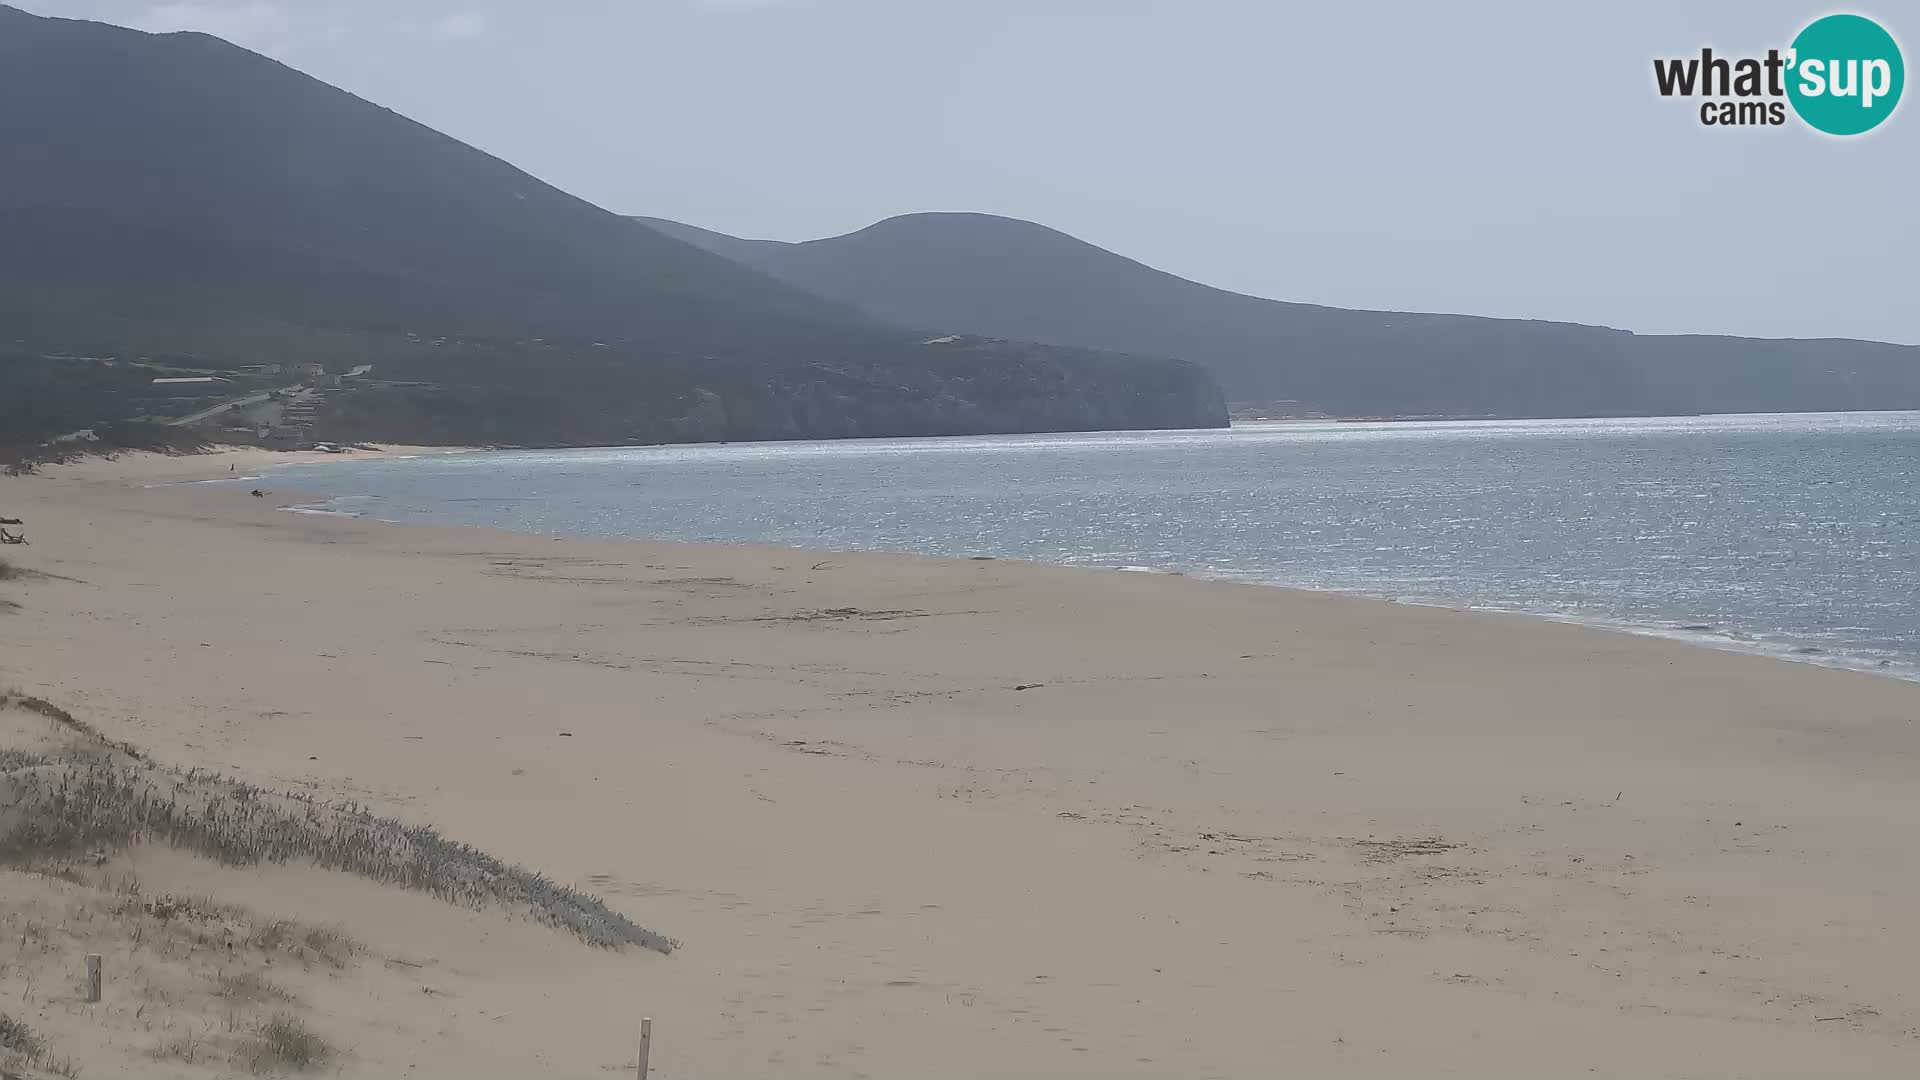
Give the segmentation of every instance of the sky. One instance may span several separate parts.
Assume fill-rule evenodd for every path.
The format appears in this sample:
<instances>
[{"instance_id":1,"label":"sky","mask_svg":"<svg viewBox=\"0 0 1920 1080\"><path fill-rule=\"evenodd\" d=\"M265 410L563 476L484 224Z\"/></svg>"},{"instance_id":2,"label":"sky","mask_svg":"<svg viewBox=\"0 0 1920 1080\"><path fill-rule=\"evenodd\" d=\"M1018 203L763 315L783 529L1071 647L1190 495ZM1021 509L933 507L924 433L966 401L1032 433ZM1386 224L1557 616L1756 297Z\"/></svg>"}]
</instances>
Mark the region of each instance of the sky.
<instances>
[{"instance_id":1,"label":"sky","mask_svg":"<svg viewBox=\"0 0 1920 1080\"><path fill-rule=\"evenodd\" d=\"M986 212L1033 220L1181 276L1253 295L1342 306L1572 320L1646 332L1855 337L1920 344L1920 100L1906 102L1871 135L1837 140L1800 127L1703 128L1694 103L1659 98L1651 76L1654 57L1761 55L1831 8L1779 0L1427 3L1299 3L1265 0L6 0L35 13L218 34L459 138L612 211L662 216L737 235L795 241L844 233L896 214L929 210ZM1862 9L1901 39L1909 63L1920 48L1920 4L1881 0Z\"/></svg>"}]
</instances>

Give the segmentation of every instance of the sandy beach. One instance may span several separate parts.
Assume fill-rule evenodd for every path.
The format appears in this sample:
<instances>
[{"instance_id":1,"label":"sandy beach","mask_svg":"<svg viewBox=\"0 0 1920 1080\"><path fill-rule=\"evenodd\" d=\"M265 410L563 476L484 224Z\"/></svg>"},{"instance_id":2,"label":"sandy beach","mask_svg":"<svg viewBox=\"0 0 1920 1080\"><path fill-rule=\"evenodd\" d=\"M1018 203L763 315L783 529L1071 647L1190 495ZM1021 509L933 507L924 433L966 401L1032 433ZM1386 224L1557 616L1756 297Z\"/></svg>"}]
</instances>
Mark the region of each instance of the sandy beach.
<instances>
[{"instance_id":1,"label":"sandy beach","mask_svg":"<svg viewBox=\"0 0 1920 1080\"><path fill-rule=\"evenodd\" d=\"M223 869L153 849L124 857L147 881L342 925L379 954L407 959L308 990L347 1075L609 1076L632 1067L637 1018L655 1018L654 1076L1879 1076L1920 1074L1920 861L1920 685L1534 620L1134 573L741 547L608 543L284 513L296 493L174 483L248 472L272 454L83 462L0 483L0 513L25 518L32 543L3 555L46 578L1 583L0 684L56 703L156 760L369 807L440 831L592 893L682 945L674 954L598 951L538 926L303 867ZM88 1076L122 1075L137 1058L132 1038L66 1046ZM36 1022L80 1032L85 1013L53 1002ZM140 1071L201 1075L191 1064L146 1062Z\"/></svg>"}]
</instances>

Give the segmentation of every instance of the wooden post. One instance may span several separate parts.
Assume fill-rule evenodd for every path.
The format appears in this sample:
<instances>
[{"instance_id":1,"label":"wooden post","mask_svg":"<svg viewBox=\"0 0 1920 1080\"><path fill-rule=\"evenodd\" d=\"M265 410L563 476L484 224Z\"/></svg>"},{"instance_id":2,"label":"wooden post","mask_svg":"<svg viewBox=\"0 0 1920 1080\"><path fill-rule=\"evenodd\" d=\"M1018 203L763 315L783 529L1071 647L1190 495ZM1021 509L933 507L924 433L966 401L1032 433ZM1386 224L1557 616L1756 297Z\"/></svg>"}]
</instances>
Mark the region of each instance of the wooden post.
<instances>
[{"instance_id":1,"label":"wooden post","mask_svg":"<svg viewBox=\"0 0 1920 1080\"><path fill-rule=\"evenodd\" d=\"M99 1003L102 998L101 956L97 954L87 954L85 958L85 974L84 993L85 1001L89 1003Z\"/></svg>"},{"instance_id":2,"label":"wooden post","mask_svg":"<svg viewBox=\"0 0 1920 1080\"><path fill-rule=\"evenodd\" d=\"M649 1072L649 1066L652 1020L650 1017L641 1019L640 1036L637 1075L640 1080L647 1080Z\"/></svg>"}]
</instances>

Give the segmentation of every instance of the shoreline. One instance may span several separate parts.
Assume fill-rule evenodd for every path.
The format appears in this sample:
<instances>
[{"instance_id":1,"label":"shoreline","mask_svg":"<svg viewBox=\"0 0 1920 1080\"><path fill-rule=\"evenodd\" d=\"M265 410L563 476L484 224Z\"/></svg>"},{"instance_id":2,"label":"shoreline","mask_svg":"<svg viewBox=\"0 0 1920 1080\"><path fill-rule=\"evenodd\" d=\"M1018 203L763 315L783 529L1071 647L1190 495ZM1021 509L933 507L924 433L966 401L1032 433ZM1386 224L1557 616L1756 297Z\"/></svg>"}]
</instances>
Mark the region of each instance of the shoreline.
<instances>
[{"instance_id":1,"label":"shoreline","mask_svg":"<svg viewBox=\"0 0 1920 1080\"><path fill-rule=\"evenodd\" d=\"M631 1055L631 1015L656 1017L655 1065L666 1075L1270 1075L1277 1063L1312 1074L1895 1075L1920 1071L1920 997L1908 976L1920 939L1904 901L1920 890L1920 690L1907 682L1539 620L1157 574L873 553L807 557L785 548L585 540L284 512L216 484L139 487L240 463L218 457L89 463L0 484L36 542L9 559L63 577L0 587L0 686L17 684L166 762L392 813L589 891L684 947L649 961L519 943L515 957L541 956L536 976L469 944L457 1032L475 1074L594 1074ZM358 909L359 899L286 868L310 919ZM220 888L267 890L275 873L232 870ZM455 1072L423 1032L421 1073ZM396 1071L368 1045L356 1075Z\"/></svg>"},{"instance_id":2,"label":"shoreline","mask_svg":"<svg viewBox=\"0 0 1920 1080\"><path fill-rule=\"evenodd\" d=\"M1739 626L1700 628L1696 625L1654 621L1638 621L1492 603L1475 603L1452 598L1322 586L1306 582L1275 580L1230 571L1200 572L1172 565L1132 565L1049 561L997 555L971 556L937 554L900 548L789 547L746 540L744 547L770 547L802 554L841 555L880 553L935 560L981 558L1063 568L1096 569L1154 574L1225 583L1487 615L1532 619L1670 642L1718 652L1757 657L1920 684L1920 657L1902 660L1858 656L1807 640ZM425 520L408 522L335 507L342 501L372 496L305 492L309 504L282 508L295 514L336 515L386 524L441 528L494 528L529 536L563 536L575 541L683 545L710 543L655 536L600 536L584 533L535 533L494 526ZM491 451L480 448L396 448L408 451L393 459ZM283 463L282 467L350 463L355 459L329 456L317 460ZM271 480L275 467L269 462L262 475ZM713 541L726 547L733 542Z\"/></svg>"}]
</instances>

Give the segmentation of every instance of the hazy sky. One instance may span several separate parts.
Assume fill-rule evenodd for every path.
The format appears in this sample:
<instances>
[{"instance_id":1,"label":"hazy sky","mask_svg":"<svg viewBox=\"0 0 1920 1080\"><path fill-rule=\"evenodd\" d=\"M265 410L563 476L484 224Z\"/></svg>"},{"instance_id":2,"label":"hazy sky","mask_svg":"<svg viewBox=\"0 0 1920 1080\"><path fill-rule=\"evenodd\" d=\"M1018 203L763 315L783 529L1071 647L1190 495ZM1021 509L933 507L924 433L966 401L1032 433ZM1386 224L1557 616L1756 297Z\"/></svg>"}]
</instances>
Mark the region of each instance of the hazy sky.
<instances>
[{"instance_id":1,"label":"hazy sky","mask_svg":"<svg viewBox=\"0 0 1920 1080\"><path fill-rule=\"evenodd\" d=\"M613 211L660 215L744 236L799 240L849 231L903 211L974 210L1035 220L1183 276L1257 295L1338 305L1568 319L1645 331L1864 337L1920 344L1920 100L1909 100L1874 134L1843 141L1799 128L1702 128L1693 105L1654 94L1650 60L1699 51L1762 55L1829 7L1773 0L1708 2L1290 3L1274 0L8 0L38 13L218 33L480 147ZM1856 10L1882 19L1916 61L1920 6L1883 0Z\"/></svg>"}]
</instances>

